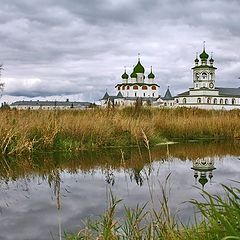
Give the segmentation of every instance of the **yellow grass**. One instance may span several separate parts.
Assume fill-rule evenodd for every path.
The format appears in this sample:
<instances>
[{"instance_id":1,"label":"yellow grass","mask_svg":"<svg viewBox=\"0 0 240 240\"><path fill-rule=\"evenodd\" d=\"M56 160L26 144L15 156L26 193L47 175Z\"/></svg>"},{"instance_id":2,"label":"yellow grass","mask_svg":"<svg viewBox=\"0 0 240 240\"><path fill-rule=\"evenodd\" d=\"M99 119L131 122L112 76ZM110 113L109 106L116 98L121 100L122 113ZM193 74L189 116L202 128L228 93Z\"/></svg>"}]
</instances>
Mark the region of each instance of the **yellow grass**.
<instances>
[{"instance_id":1,"label":"yellow grass","mask_svg":"<svg viewBox=\"0 0 240 240\"><path fill-rule=\"evenodd\" d=\"M236 139L240 138L240 111L210 111L180 108L176 109L155 109L145 108L141 109L131 108L124 109L92 109L80 111L72 110L74 111L30 111L4 110L0 111L0 146L2 154L15 154L30 153L34 151L59 150L77 150L102 147L111 146L124 146L135 145L143 142L143 131L152 144L174 139L178 139L182 140L187 139L210 138Z\"/></svg>"}]
</instances>

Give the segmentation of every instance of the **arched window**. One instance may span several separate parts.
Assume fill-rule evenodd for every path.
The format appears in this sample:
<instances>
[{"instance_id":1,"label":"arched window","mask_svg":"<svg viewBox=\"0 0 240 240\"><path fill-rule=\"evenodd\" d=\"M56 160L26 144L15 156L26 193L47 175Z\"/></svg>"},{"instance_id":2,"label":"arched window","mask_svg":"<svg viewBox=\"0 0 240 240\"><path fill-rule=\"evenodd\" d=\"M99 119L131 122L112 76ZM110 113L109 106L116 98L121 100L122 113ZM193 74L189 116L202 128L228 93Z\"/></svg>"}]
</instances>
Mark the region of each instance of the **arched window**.
<instances>
[{"instance_id":1,"label":"arched window","mask_svg":"<svg viewBox=\"0 0 240 240\"><path fill-rule=\"evenodd\" d=\"M214 98L214 104L217 104L217 98Z\"/></svg>"},{"instance_id":2,"label":"arched window","mask_svg":"<svg viewBox=\"0 0 240 240\"><path fill-rule=\"evenodd\" d=\"M200 105L201 101L201 98L198 98L197 100L197 104L198 102Z\"/></svg>"},{"instance_id":3,"label":"arched window","mask_svg":"<svg viewBox=\"0 0 240 240\"><path fill-rule=\"evenodd\" d=\"M156 90L156 86L152 86L152 90Z\"/></svg>"},{"instance_id":4,"label":"arched window","mask_svg":"<svg viewBox=\"0 0 240 240\"><path fill-rule=\"evenodd\" d=\"M187 102L186 98L183 98L183 104L186 104Z\"/></svg>"},{"instance_id":5,"label":"arched window","mask_svg":"<svg viewBox=\"0 0 240 240\"><path fill-rule=\"evenodd\" d=\"M179 102L177 98L176 101L177 104Z\"/></svg>"},{"instance_id":6,"label":"arched window","mask_svg":"<svg viewBox=\"0 0 240 240\"><path fill-rule=\"evenodd\" d=\"M154 93L152 93L153 98L154 97Z\"/></svg>"},{"instance_id":7,"label":"arched window","mask_svg":"<svg viewBox=\"0 0 240 240\"><path fill-rule=\"evenodd\" d=\"M203 72L202 74L202 78L205 79L207 78L207 73Z\"/></svg>"},{"instance_id":8,"label":"arched window","mask_svg":"<svg viewBox=\"0 0 240 240\"><path fill-rule=\"evenodd\" d=\"M232 101L232 105L236 104L236 101L233 97Z\"/></svg>"},{"instance_id":9,"label":"arched window","mask_svg":"<svg viewBox=\"0 0 240 240\"><path fill-rule=\"evenodd\" d=\"M210 104L211 104L211 98L207 98L207 103Z\"/></svg>"},{"instance_id":10,"label":"arched window","mask_svg":"<svg viewBox=\"0 0 240 240\"><path fill-rule=\"evenodd\" d=\"M223 99L220 99L220 104L223 104Z\"/></svg>"},{"instance_id":11,"label":"arched window","mask_svg":"<svg viewBox=\"0 0 240 240\"><path fill-rule=\"evenodd\" d=\"M125 86L122 86L122 90L125 90Z\"/></svg>"},{"instance_id":12,"label":"arched window","mask_svg":"<svg viewBox=\"0 0 240 240\"><path fill-rule=\"evenodd\" d=\"M127 86L127 90L131 89L130 88L130 86Z\"/></svg>"},{"instance_id":13,"label":"arched window","mask_svg":"<svg viewBox=\"0 0 240 240\"><path fill-rule=\"evenodd\" d=\"M147 86L142 86L142 90L147 90Z\"/></svg>"},{"instance_id":14,"label":"arched window","mask_svg":"<svg viewBox=\"0 0 240 240\"><path fill-rule=\"evenodd\" d=\"M146 94L145 95L145 91L143 94L144 98Z\"/></svg>"},{"instance_id":15,"label":"arched window","mask_svg":"<svg viewBox=\"0 0 240 240\"><path fill-rule=\"evenodd\" d=\"M118 86L118 90L120 90L120 86Z\"/></svg>"},{"instance_id":16,"label":"arched window","mask_svg":"<svg viewBox=\"0 0 240 240\"><path fill-rule=\"evenodd\" d=\"M196 80L200 79L199 78L199 73L196 73L195 76Z\"/></svg>"},{"instance_id":17,"label":"arched window","mask_svg":"<svg viewBox=\"0 0 240 240\"><path fill-rule=\"evenodd\" d=\"M228 99L225 99L225 104L228 104Z\"/></svg>"},{"instance_id":18,"label":"arched window","mask_svg":"<svg viewBox=\"0 0 240 240\"><path fill-rule=\"evenodd\" d=\"M134 90L138 90L138 86L134 85L133 88Z\"/></svg>"},{"instance_id":19,"label":"arched window","mask_svg":"<svg viewBox=\"0 0 240 240\"><path fill-rule=\"evenodd\" d=\"M135 91L135 96L136 98L137 94Z\"/></svg>"}]
</instances>

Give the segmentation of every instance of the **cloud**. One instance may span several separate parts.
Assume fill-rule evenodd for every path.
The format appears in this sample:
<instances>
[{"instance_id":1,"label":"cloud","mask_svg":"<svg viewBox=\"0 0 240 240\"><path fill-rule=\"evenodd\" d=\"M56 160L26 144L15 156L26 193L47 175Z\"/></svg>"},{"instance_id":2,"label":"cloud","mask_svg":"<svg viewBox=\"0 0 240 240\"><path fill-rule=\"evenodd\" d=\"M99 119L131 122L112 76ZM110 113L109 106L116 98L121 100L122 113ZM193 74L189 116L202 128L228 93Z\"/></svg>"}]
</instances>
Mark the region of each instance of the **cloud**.
<instances>
[{"instance_id":1,"label":"cloud","mask_svg":"<svg viewBox=\"0 0 240 240\"><path fill-rule=\"evenodd\" d=\"M196 51L200 52L204 39L207 44L207 52L213 52L217 68L217 85L232 87L240 86L239 74L240 55L237 50L240 43L240 31L239 20L240 2L235 0L193 1L165 0L161 1L151 0L116 1L110 0L101 1L53 0L34 0L30 2L26 0L7 2L0 0L0 37L1 41L0 62L4 62L3 80L6 86L4 94L11 96L40 97L79 94L82 99L91 101L99 99L104 93L106 88L110 92L114 92L114 87L117 82L122 81L120 77L123 71L123 66L127 66L128 72L132 71L132 65L136 64L137 53L140 52L143 64L148 71L152 64L156 75L157 82L161 87L161 96L166 88L169 84L175 94L188 88L192 85L191 70Z\"/></svg>"}]
</instances>

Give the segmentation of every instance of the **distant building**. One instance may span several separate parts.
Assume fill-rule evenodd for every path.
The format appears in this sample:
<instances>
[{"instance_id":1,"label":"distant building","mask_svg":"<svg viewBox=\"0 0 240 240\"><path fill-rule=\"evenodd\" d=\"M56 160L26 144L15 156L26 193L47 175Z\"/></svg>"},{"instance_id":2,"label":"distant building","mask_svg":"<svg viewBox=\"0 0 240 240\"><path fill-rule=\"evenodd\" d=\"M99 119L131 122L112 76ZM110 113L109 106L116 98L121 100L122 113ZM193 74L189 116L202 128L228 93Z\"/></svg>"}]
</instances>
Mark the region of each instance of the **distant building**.
<instances>
[{"instance_id":1,"label":"distant building","mask_svg":"<svg viewBox=\"0 0 240 240\"><path fill-rule=\"evenodd\" d=\"M107 106L111 105L120 106L130 106L138 103L143 105L147 104L156 107L193 107L205 109L224 109L228 110L240 108L240 87L234 88L217 87L215 84L216 77L215 76L216 67L214 65L214 60L212 56L210 58L205 49L205 45L204 43L202 54L196 56L195 65L192 69L193 73L193 86L189 88L190 89L173 97L170 91L169 86L163 98L158 94L159 85L155 83L155 76L152 71L152 67L147 80L145 80L145 70L141 63L139 57L137 65L133 69L129 79L129 77L125 70L122 76L122 83L117 84L115 87L118 92L116 96L111 96L106 92L101 101L101 106Z\"/></svg>"},{"instance_id":2,"label":"distant building","mask_svg":"<svg viewBox=\"0 0 240 240\"><path fill-rule=\"evenodd\" d=\"M17 101L11 104L10 107L11 109L28 110L26 109L35 110L41 110L39 109L48 110L52 110L57 109L61 110L68 109L84 109L90 107L92 104L89 102L72 102L67 99L67 101Z\"/></svg>"},{"instance_id":3,"label":"distant building","mask_svg":"<svg viewBox=\"0 0 240 240\"><path fill-rule=\"evenodd\" d=\"M114 105L119 106L131 106L137 104L137 103L145 105L148 104L150 105L157 101L159 97L159 85L155 81L155 75L153 74L152 67L150 72L148 75L147 79L145 79L145 69L142 65L138 57L138 61L132 72L129 76L126 72L126 67L122 77L122 82L117 84L115 87L118 93L114 96L110 96L107 91L101 100L101 105L104 106Z\"/></svg>"},{"instance_id":4,"label":"distant building","mask_svg":"<svg viewBox=\"0 0 240 240\"><path fill-rule=\"evenodd\" d=\"M199 56L197 54L195 61L195 66L192 68L193 72L193 87L189 88L189 90L185 92L181 93L174 97L175 101L175 106L194 107L205 109L224 109L228 110L233 109L240 108L240 88L233 88L217 87L215 83L216 78L215 77L215 72L217 68L214 65L214 59L211 57L209 60L209 56L205 50L205 45L203 51Z\"/></svg>"}]
</instances>

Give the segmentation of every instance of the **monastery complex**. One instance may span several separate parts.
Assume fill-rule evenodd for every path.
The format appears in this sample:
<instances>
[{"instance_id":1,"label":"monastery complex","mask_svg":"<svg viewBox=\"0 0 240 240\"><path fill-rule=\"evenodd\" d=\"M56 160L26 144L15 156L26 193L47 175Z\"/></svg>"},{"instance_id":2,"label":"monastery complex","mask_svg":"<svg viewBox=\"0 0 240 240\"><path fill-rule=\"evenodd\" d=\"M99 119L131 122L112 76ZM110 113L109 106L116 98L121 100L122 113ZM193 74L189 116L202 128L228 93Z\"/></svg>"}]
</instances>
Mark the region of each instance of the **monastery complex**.
<instances>
[{"instance_id":1,"label":"monastery complex","mask_svg":"<svg viewBox=\"0 0 240 240\"><path fill-rule=\"evenodd\" d=\"M139 56L137 64L133 68L132 72L129 77L126 71L126 67L122 77L122 82L114 86L118 93L114 96L110 96L107 91L101 100L101 105L105 107L108 106L132 106L136 104L146 105L150 105L154 107L193 107L205 109L224 109L228 110L240 108L240 88L231 88L217 87L216 84L215 72L217 69L214 65L214 59L208 55L205 49L205 45L204 44L202 52L199 56L197 55L192 68L192 86L186 91L173 97L168 87L164 96L159 96L159 86L155 81L155 76L152 67L150 72L146 78L145 69L142 65Z\"/></svg>"}]
</instances>

